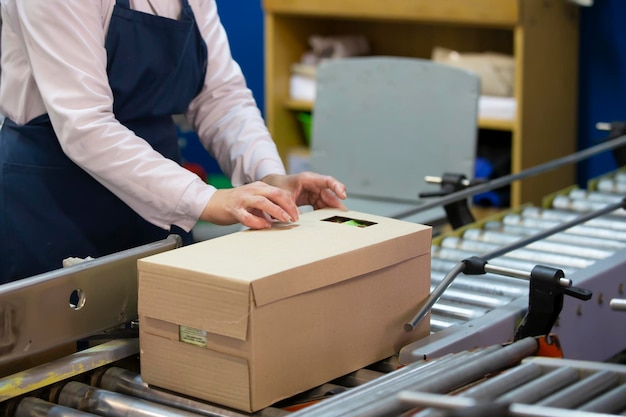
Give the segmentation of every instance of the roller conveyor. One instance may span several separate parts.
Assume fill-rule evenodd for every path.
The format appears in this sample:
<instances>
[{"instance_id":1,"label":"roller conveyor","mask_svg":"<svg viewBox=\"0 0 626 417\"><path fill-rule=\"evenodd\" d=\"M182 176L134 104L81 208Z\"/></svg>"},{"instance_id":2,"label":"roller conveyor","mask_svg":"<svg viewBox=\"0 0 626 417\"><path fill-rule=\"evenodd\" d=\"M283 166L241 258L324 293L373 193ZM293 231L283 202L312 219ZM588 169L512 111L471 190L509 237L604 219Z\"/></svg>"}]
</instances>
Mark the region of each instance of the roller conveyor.
<instances>
[{"instance_id":1,"label":"roller conveyor","mask_svg":"<svg viewBox=\"0 0 626 417\"><path fill-rule=\"evenodd\" d=\"M576 300L566 300L562 313L554 330L568 347L565 353L569 358L603 360L618 352L626 346L625 333L615 324L615 315L608 305L609 299L623 296L624 284L626 224L621 213L611 212L490 260L491 265L529 271L538 264L561 269L576 286L593 289L594 299L584 303ZM605 192L572 189L551 197L552 202L576 200L593 204L575 204L545 207L526 207L506 213L447 236L441 236L432 248L432 265L433 285L438 284L457 261L481 254L576 218L581 214L620 200L622 196ZM441 318L436 305L447 301L455 292L450 293L455 287L456 279L433 307L431 318L436 319L437 329L430 336L404 348L404 361L410 361L412 357L435 356L463 348L470 348L497 342L491 337L505 329L511 332L510 322L519 319L527 306L528 284L521 284L527 293L520 297L509 293L509 304L489 309L485 313L489 320L473 316L464 324L459 325L459 317L455 317L454 323L448 323L444 314ZM581 342L579 336L587 330L603 343ZM512 317L511 306L519 302L520 310L516 318ZM456 280L465 279L473 282L481 279L482 275L468 277L461 275ZM472 304L471 289L461 303ZM500 340L510 340L512 334L499 334ZM494 282L506 278L494 276ZM471 332L470 328L481 330ZM493 314L500 310L502 314Z\"/></svg>"},{"instance_id":2,"label":"roller conveyor","mask_svg":"<svg viewBox=\"0 0 626 417\"><path fill-rule=\"evenodd\" d=\"M147 386L136 371L115 365L99 368L85 376L54 385L47 391L11 400L5 410L7 415L18 417L37 416L86 416L90 415L136 417L150 416L273 417L369 416L374 417L412 415L421 417L450 416L453 410L455 416L500 415L523 416L554 416L595 417L625 414L626 407L626 365L537 356L540 342L534 338L525 338L509 344L488 346L468 351L461 351L429 360L420 360L385 372L369 369L362 369L304 394L292 402L281 403L252 414L242 413L156 389Z\"/></svg>"},{"instance_id":3,"label":"roller conveyor","mask_svg":"<svg viewBox=\"0 0 626 417\"><path fill-rule=\"evenodd\" d=\"M528 308L528 280L489 273L473 276L459 275L433 307L430 315L431 335L403 348L398 356L363 369L308 392L294 402L326 399L300 410L287 402L260 411L254 416L391 416L418 409L418 416L468 415L489 415L489 411L506 409L507 415L579 416L620 415L626 412L626 366L601 362L626 348L626 334L622 315L626 261L626 219L616 211L490 260L491 265L528 271L538 264L560 268L574 285L592 290L595 297L587 302L567 298L554 331L562 345L565 359L537 358L536 340L526 339L512 342L516 326ZM147 387L136 372L138 349L133 338L105 343L77 354L73 358L35 368L16 384L15 378L0 379L0 407L6 415L20 416L171 416L175 415L234 416L250 415ZM551 198L558 206L542 207L524 207L436 238L432 248L432 288L436 287L458 262L575 218L580 214L614 201L606 185L602 192L571 190ZM619 173L602 180L626 183L626 175Z\"/></svg>"}]
</instances>

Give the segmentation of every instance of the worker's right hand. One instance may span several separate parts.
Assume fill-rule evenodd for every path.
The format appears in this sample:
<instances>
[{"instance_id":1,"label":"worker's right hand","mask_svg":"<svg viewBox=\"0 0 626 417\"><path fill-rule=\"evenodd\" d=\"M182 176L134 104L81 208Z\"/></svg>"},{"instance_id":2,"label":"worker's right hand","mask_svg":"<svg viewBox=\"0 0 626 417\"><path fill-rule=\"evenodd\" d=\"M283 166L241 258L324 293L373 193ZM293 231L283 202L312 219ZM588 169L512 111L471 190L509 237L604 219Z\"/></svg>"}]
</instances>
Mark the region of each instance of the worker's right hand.
<instances>
[{"instance_id":1,"label":"worker's right hand","mask_svg":"<svg viewBox=\"0 0 626 417\"><path fill-rule=\"evenodd\" d=\"M280 188L269 185L260 181L229 189L220 189L215 192L205 207L200 219L218 225L228 225L238 223L253 229L270 228L273 220L284 222L296 221L299 217L299 211L290 193Z\"/></svg>"}]
</instances>

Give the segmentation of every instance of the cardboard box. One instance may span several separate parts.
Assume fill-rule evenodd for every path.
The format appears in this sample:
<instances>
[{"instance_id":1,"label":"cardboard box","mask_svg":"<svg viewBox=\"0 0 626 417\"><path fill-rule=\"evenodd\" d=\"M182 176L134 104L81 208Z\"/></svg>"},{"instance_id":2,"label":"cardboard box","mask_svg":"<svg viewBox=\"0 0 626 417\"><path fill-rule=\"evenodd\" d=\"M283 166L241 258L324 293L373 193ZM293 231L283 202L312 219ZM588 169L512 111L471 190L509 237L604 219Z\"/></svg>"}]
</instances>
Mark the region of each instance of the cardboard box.
<instances>
[{"instance_id":1,"label":"cardboard box","mask_svg":"<svg viewBox=\"0 0 626 417\"><path fill-rule=\"evenodd\" d=\"M418 304L429 295L431 227L352 211L325 209L303 214L296 224L277 224L268 230L245 230L142 259L138 262L141 377L148 384L248 412L252 412L393 355L403 346L430 333L427 319L414 332L406 333L402 326L416 314Z\"/></svg>"}]
</instances>

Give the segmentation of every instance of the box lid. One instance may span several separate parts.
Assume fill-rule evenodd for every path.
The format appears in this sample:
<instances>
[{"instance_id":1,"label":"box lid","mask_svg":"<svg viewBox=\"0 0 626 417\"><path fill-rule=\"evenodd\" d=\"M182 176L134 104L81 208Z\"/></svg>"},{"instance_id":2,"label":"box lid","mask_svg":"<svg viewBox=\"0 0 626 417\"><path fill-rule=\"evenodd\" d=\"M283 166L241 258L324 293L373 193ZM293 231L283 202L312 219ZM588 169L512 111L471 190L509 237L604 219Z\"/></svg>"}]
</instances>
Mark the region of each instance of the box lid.
<instances>
[{"instance_id":1,"label":"box lid","mask_svg":"<svg viewBox=\"0 0 626 417\"><path fill-rule=\"evenodd\" d=\"M201 315L185 316L193 322L181 323L208 331L245 340L250 299L257 307L371 272L428 253L431 245L431 228L427 226L358 212L333 209L324 209L302 214L298 222L291 224L276 223L271 229L242 231L139 260L140 281L143 273L156 274L163 277L174 277L181 287L193 283L210 288L211 300L205 300L204 309L213 319L204 321Z\"/></svg>"}]
</instances>

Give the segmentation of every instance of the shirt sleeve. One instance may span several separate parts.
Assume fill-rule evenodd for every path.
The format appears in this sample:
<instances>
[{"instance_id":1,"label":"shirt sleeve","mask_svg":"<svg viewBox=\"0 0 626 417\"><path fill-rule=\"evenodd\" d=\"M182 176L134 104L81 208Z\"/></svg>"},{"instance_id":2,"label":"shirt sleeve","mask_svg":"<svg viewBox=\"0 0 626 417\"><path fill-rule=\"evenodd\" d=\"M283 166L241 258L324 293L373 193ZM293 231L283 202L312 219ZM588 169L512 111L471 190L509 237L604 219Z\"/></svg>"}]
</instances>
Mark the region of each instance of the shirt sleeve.
<instances>
[{"instance_id":1,"label":"shirt sleeve","mask_svg":"<svg viewBox=\"0 0 626 417\"><path fill-rule=\"evenodd\" d=\"M117 121L112 110L113 99L106 72L105 30L103 23L103 5L97 1L71 0L30 0L15 2L22 43L35 81L60 143L67 156L120 198L148 221L167 230L174 223L187 231L192 228L215 190L196 175L154 151L149 144Z\"/></svg>"},{"instance_id":2,"label":"shirt sleeve","mask_svg":"<svg viewBox=\"0 0 626 417\"><path fill-rule=\"evenodd\" d=\"M238 64L233 60L225 31L220 21L215 1L196 1L191 2L199 28L208 48L209 56L207 73L204 86L200 93L192 102L186 115L197 133L202 143L216 159L224 173L230 176L232 184L236 186L258 180L269 174L285 174L285 169L274 142L269 134L252 93L247 87L244 77Z\"/></svg>"}]
</instances>

